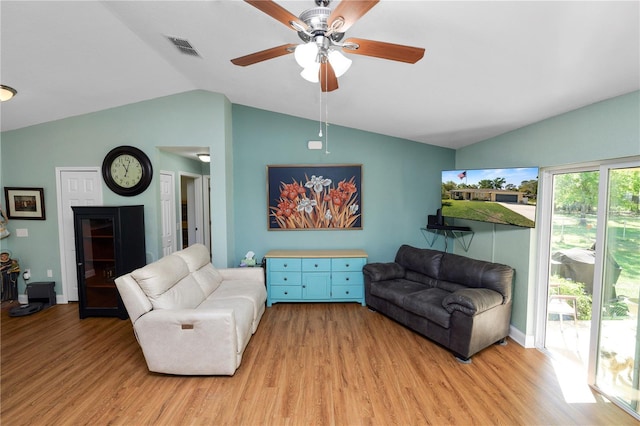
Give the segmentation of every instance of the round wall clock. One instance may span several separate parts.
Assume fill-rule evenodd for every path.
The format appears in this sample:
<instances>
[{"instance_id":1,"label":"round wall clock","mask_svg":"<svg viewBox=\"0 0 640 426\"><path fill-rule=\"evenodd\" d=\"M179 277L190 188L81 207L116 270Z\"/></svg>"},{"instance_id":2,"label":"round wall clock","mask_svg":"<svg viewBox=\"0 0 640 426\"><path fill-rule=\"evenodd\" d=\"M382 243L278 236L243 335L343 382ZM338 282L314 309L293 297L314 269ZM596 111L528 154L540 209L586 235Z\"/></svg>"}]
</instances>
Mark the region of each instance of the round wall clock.
<instances>
[{"instance_id":1,"label":"round wall clock","mask_svg":"<svg viewBox=\"0 0 640 426\"><path fill-rule=\"evenodd\" d=\"M132 196L137 195L145 191L151 183L152 177L152 165L150 160L144 152L137 148L130 146L119 146L110 151L105 157L102 166L102 172L105 183L112 191L120 195L127 196Z\"/></svg>"}]
</instances>

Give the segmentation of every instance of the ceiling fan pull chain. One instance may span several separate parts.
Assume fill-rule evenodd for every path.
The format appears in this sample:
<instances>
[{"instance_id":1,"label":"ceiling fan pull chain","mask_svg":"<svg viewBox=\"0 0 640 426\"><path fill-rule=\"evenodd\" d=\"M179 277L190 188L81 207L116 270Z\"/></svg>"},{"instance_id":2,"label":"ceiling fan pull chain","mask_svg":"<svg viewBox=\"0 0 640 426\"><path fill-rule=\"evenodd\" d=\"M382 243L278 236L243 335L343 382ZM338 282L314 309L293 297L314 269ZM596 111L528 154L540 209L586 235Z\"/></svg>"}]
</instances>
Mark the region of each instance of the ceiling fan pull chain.
<instances>
[{"instance_id":1,"label":"ceiling fan pull chain","mask_svg":"<svg viewBox=\"0 0 640 426\"><path fill-rule=\"evenodd\" d=\"M325 154L331 154L328 150L328 91L326 91L325 94ZM328 66L326 66L325 69L325 82L329 81L328 80Z\"/></svg>"},{"instance_id":2,"label":"ceiling fan pull chain","mask_svg":"<svg viewBox=\"0 0 640 426\"><path fill-rule=\"evenodd\" d=\"M319 84L320 92L320 98L319 123L319 137L323 137L322 124L322 101L323 93L322 91L321 84Z\"/></svg>"}]
</instances>

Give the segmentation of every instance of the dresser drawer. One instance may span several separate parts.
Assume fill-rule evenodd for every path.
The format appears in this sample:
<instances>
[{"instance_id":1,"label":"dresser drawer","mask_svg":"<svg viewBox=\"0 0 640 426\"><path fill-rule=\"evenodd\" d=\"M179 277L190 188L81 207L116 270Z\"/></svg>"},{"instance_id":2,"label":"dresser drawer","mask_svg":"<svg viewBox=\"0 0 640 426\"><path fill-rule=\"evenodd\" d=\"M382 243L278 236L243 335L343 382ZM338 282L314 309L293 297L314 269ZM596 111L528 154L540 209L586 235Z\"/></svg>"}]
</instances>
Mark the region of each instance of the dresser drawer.
<instances>
[{"instance_id":1,"label":"dresser drawer","mask_svg":"<svg viewBox=\"0 0 640 426\"><path fill-rule=\"evenodd\" d=\"M302 295L302 286L275 285L270 286L270 293L269 295L270 299L281 299L279 300L290 299L294 300L297 299L301 299Z\"/></svg>"},{"instance_id":2,"label":"dresser drawer","mask_svg":"<svg viewBox=\"0 0 640 426\"><path fill-rule=\"evenodd\" d=\"M301 271L302 262L300 258L279 258L275 259L268 259L268 270L273 271Z\"/></svg>"},{"instance_id":3,"label":"dresser drawer","mask_svg":"<svg viewBox=\"0 0 640 426\"><path fill-rule=\"evenodd\" d=\"M366 258L335 258L330 261L332 262L331 267L333 271L356 271L360 272L366 263Z\"/></svg>"},{"instance_id":4,"label":"dresser drawer","mask_svg":"<svg viewBox=\"0 0 640 426\"><path fill-rule=\"evenodd\" d=\"M297 285L301 285L302 281L301 274L300 272L292 271L287 271L283 272L279 271L269 271L270 283L272 285L290 285L294 286Z\"/></svg>"},{"instance_id":5,"label":"dresser drawer","mask_svg":"<svg viewBox=\"0 0 640 426\"><path fill-rule=\"evenodd\" d=\"M331 271L331 259L319 258L308 258L302 259L302 272L326 271Z\"/></svg>"},{"instance_id":6,"label":"dresser drawer","mask_svg":"<svg viewBox=\"0 0 640 426\"><path fill-rule=\"evenodd\" d=\"M363 285L342 285L340 286L333 286L331 298L334 299L361 299L363 296Z\"/></svg>"},{"instance_id":7,"label":"dresser drawer","mask_svg":"<svg viewBox=\"0 0 640 426\"><path fill-rule=\"evenodd\" d=\"M363 285L364 281L362 272L332 272L332 283L334 286L353 285Z\"/></svg>"}]
</instances>

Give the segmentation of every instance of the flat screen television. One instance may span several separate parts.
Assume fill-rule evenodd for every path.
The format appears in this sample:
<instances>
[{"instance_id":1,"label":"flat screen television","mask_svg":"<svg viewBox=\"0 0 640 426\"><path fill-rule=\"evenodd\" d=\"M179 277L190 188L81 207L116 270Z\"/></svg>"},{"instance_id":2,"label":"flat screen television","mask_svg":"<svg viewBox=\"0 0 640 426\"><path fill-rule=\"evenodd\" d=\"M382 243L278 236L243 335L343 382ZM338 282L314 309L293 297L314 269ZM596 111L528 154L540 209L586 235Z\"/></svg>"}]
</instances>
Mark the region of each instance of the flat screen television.
<instances>
[{"instance_id":1,"label":"flat screen television","mask_svg":"<svg viewBox=\"0 0 640 426\"><path fill-rule=\"evenodd\" d=\"M535 219L538 183L538 167L529 168L473 169L447 170L442 171L442 217L447 218L456 218L531 228L535 226Z\"/></svg>"}]
</instances>

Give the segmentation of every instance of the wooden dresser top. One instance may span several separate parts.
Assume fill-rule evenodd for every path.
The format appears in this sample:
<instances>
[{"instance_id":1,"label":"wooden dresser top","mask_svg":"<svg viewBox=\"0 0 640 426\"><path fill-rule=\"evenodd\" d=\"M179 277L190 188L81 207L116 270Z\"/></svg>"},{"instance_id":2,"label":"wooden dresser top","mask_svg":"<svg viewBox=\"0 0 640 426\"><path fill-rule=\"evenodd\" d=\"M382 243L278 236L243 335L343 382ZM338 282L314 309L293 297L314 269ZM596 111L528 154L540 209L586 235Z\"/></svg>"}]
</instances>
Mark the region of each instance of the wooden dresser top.
<instances>
[{"instance_id":1,"label":"wooden dresser top","mask_svg":"<svg viewBox=\"0 0 640 426\"><path fill-rule=\"evenodd\" d=\"M354 258L352 257L364 258L368 257L367 253L363 250L355 249L349 249L347 250L271 250L264 256L267 258Z\"/></svg>"}]
</instances>

